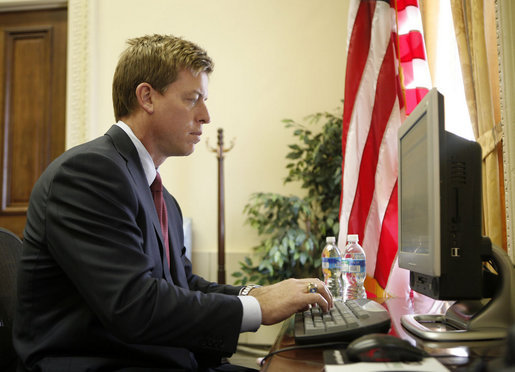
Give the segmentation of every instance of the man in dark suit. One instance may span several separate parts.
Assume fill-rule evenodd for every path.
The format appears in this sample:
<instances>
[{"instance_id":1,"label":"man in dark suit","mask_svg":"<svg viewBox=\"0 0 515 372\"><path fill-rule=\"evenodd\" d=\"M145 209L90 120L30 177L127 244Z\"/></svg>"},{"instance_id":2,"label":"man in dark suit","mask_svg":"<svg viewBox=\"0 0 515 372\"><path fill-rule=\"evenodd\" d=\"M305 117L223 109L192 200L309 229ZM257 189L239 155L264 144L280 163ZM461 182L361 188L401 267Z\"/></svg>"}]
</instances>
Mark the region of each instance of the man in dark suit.
<instances>
[{"instance_id":1,"label":"man in dark suit","mask_svg":"<svg viewBox=\"0 0 515 372\"><path fill-rule=\"evenodd\" d=\"M33 371L110 371L114 370L149 371L224 369L229 366L219 366L221 357L235 353L239 332L256 330L262 324L275 324L311 304L317 304L325 310L332 306L332 298L319 279L292 279L264 287L239 287L209 282L193 273L183 245L182 217L178 202L163 188L165 224L162 229L151 190L159 176L157 169L168 157L189 155L200 140L203 125L211 120L206 106L208 77L213 65L205 51L189 41L171 36L152 35L130 40L128 47L121 56L113 80L113 97L116 122L104 136L69 150L52 163L37 182L31 195L19 272L18 305L14 329L14 344L24 368ZM306 289L311 282L318 286L318 292L312 293Z\"/></svg>"}]
</instances>

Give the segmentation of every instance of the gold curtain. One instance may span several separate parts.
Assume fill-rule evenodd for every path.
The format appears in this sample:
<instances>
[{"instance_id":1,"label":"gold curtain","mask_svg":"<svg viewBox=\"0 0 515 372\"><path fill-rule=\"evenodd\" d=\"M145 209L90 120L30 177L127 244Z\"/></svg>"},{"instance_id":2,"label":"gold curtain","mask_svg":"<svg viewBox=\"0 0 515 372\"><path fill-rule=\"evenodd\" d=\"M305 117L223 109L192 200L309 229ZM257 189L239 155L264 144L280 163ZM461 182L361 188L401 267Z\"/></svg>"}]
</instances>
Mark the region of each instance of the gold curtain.
<instances>
[{"instance_id":1,"label":"gold curtain","mask_svg":"<svg viewBox=\"0 0 515 372\"><path fill-rule=\"evenodd\" d=\"M503 205L502 180L499 167L502 163L502 154L501 149L502 131L500 123L499 82L495 30L495 3L490 0L451 0L451 7L463 78L466 98L474 134L477 141L481 146L483 159L483 209L484 233L491 238L492 242L500 247L505 247L505 221Z\"/></svg>"}]
</instances>

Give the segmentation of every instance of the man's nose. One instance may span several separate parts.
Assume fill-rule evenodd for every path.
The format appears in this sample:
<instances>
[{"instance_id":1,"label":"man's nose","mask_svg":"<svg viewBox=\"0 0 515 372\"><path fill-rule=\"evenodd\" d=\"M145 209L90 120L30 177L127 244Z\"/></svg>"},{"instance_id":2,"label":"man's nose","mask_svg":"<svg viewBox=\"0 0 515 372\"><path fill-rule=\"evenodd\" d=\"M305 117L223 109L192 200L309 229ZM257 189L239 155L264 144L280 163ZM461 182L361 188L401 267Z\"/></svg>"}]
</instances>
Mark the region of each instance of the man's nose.
<instances>
[{"instance_id":1,"label":"man's nose","mask_svg":"<svg viewBox=\"0 0 515 372\"><path fill-rule=\"evenodd\" d=\"M202 101L200 106L199 107L198 118L197 120L203 124L208 124L210 121L210 117L208 109L206 103L203 101Z\"/></svg>"}]
</instances>

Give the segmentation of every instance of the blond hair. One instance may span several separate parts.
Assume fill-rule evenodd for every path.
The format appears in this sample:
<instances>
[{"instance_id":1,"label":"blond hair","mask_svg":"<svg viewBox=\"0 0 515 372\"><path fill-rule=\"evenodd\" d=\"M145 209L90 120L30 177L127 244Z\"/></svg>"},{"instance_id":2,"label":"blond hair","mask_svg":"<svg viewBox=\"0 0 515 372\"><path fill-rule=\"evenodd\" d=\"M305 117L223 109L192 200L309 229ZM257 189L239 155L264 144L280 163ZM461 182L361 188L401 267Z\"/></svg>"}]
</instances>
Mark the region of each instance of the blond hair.
<instances>
[{"instance_id":1,"label":"blond hair","mask_svg":"<svg viewBox=\"0 0 515 372\"><path fill-rule=\"evenodd\" d=\"M121 55L114 74L112 90L114 111L116 120L128 115L137 107L136 88L141 82L146 82L163 95L168 85L175 81L179 72L186 68L194 73L206 72L211 73L214 66L213 62L204 50L192 42L170 35L148 35L141 37L127 40L128 47Z\"/></svg>"}]
</instances>

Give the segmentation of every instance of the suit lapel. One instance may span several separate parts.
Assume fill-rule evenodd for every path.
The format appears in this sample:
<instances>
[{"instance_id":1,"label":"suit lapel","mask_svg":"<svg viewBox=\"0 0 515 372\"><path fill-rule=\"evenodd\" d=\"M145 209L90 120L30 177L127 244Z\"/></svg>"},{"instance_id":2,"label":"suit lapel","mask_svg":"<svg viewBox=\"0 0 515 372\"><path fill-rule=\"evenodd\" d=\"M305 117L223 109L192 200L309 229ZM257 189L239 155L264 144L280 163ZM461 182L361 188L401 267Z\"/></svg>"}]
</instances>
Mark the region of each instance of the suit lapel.
<instances>
[{"instance_id":1,"label":"suit lapel","mask_svg":"<svg viewBox=\"0 0 515 372\"><path fill-rule=\"evenodd\" d=\"M170 269L167 261L165 252L163 251L164 247L164 242L159 221L150 189L147 182L136 148L126 133L122 129L115 125L113 125L106 134L111 137L119 153L123 156L127 163L127 168L135 184L135 189L152 221L154 229L159 241L159 245L161 261L164 269L164 275L167 281L173 282L170 272ZM171 265L175 265L172 262L172 254L171 257ZM169 235L175 235L175 231L174 234L170 233Z\"/></svg>"}]
</instances>

